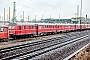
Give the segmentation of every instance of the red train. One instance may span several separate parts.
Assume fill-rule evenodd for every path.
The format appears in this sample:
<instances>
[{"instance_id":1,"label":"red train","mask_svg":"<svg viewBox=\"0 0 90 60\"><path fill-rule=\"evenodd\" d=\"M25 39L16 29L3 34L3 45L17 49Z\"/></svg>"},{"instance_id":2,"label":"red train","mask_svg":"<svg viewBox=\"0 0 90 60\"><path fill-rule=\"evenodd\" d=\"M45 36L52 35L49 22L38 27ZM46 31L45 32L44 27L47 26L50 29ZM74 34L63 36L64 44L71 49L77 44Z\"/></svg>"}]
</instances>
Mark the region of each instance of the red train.
<instances>
[{"instance_id":1,"label":"red train","mask_svg":"<svg viewBox=\"0 0 90 60\"><path fill-rule=\"evenodd\" d=\"M8 39L10 37L16 39L17 38L28 37L41 35L52 34L65 31L71 31L80 30L80 24L56 24L42 23L10 23L7 28L6 26L0 27L0 29L3 28L3 30L4 31L0 32L0 39ZM81 28L83 29L87 29L87 25L89 28L90 26L89 24L81 24Z\"/></svg>"},{"instance_id":2,"label":"red train","mask_svg":"<svg viewBox=\"0 0 90 60\"><path fill-rule=\"evenodd\" d=\"M9 35L8 26L2 25L4 26L0 26L0 41L2 40L6 40L5 41L9 38Z\"/></svg>"}]
</instances>

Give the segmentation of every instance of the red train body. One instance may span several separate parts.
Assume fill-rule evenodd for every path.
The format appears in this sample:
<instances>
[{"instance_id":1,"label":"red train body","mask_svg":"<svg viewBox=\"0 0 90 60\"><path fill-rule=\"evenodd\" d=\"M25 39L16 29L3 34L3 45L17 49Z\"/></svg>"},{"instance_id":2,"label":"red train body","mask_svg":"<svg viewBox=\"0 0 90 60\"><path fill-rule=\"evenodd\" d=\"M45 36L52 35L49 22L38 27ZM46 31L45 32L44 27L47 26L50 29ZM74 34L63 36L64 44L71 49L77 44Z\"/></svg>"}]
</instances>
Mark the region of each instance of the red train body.
<instances>
[{"instance_id":1,"label":"red train body","mask_svg":"<svg viewBox=\"0 0 90 60\"><path fill-rule=\"evenodd\" d=\"M3 28L3 30L4 31L0 32L0 39L8 39L10 37L15 39L19 37L19 38L33 36L44 35L48 34L61 32L66 31L71 31L80 30L80 24L56 24L42 23L11 23L7 26L9 27L2 26L4 27L0 26L0 29ZM87 29L87 26L89 29L90 25L88 24L81 24L81 28L83 29ZM9 32L8 33L8 31L9 31Z\"/></svg>"},{"instance_id":2,"label":"red train body","mask_svg":"<svg viewBox=\"0 0 90 60\"><path fill-rule=\"evenodd\" d=\"M8 27L6 26L0 26L0 40L7 40L9 37Z\"/></svg>"},{"instance_id":3,"label":"red train body","mask_svg":"<svg viewBox=\"0 0 90 60\"><path fill-rule=\"evenodd\" d=\"M79 30L80 29L80 25L78 24L56 24L42 23L10 23L9 26L9 33L12 38L20 37L24 36L23 37L28 36L39 35L43 35L41 34L45 35L43 34L54 33L66 31L70 31ZM84 29L88 28L87 27L87 24L81 24L81 28Z\"/></svg>"}]
</instances>

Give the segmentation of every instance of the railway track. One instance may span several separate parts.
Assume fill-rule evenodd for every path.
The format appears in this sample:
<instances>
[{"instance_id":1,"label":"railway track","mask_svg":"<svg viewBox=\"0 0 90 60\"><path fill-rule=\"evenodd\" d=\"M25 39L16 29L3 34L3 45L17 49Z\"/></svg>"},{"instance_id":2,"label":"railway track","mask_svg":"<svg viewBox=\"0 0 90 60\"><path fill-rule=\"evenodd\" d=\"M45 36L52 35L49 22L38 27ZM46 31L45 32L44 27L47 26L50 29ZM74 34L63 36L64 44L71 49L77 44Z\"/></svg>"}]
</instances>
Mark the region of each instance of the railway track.
<instances>
[{"instance_id":1,"label":"railway track","mask_svg":"<svg viewBox=\"0 0 90 60\"><path fill-rule=\"evenodd\" d=\"M2 48L6 48L7 47L19 45L28 43L38 41L47 39L59 37L67 34L71 34L75 32L71 32L67 33L69 32L65 33L57 34L51 35L41 36L37 37L25 38L21 39L13 40L12 39L6 42L0 42L0 50Z\"/></svg>"},{"instance_id":2,"label":"railway track","mask_svg":"<svg viewBox=\"0 0 90 60\"><path fill-rule=\"evenodd\" d=\"M31 59L35 57L50 51L55 49L62 48L60 47L65 46L69 44L80 40L86 38L90 35L90 31L83 31L81 32L77 32L72 34L68 34L64 36L59 37L46 40L44 40L36 42L26 44L15 46L2 49L0 49L0 56L1 60L14 59L20 60Z\"/></svg>"},{"instance_id":3,"label":"railway track","mask_svg":"<svg viewBox=\"0 0 90 60\"><path fill-rule=\"evenodd\" d=\"M0 45L5 45L14 43L21 42L31 41L34 40L32 41L39 39L39 40L42 39L40 40L44 39L54 37L60 36L61 34L61 36L66 34L75 33L73 32L64 32L66 33L56 34L52 34L39 36L37 37L38 36L34 37L36 36L23 38L12 39L14 38L9 38L8 41L0 41Z\"/></svg>"}]
</instances>

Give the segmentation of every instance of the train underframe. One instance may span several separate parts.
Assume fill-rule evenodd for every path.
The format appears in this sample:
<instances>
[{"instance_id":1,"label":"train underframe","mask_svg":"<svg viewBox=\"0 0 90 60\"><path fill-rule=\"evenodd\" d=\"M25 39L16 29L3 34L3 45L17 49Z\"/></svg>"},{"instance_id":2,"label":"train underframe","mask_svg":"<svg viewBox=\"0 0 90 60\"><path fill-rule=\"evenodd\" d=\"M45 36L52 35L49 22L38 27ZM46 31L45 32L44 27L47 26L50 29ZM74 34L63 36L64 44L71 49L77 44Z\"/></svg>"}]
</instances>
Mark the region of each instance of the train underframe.
<instances>
[{"instance_id":1,"label":"train underframe","mask_svg":"<svg viewBox=\"0 0 90 60\"><path fill-rule=\"evenodd\" d=\"M1 40L0 38L0 42L4 42L3 41L7 42L8 40L8 38L2 38Z\"/></svg>"}]
</instances>

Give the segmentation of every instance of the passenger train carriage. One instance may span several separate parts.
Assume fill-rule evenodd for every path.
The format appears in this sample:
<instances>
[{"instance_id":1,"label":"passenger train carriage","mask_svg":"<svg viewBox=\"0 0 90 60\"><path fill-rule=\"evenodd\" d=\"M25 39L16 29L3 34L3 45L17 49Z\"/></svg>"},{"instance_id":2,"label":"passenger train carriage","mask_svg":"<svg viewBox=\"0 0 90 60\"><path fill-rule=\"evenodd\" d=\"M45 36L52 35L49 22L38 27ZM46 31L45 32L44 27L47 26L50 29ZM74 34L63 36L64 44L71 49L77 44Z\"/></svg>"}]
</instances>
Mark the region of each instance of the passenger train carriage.
<instances>
[{"instance_id":1,"label":"passenger train carriage","mask_svg":"<svg viewBox=\"0 0 90 60\"><path fill-rule=\"evenodd\" d=\"M44 35L48 34L53 33L53 34L58 32L69 31L79 30L80 28L80 24L57 24L43 23L10 23L9 26L9 34L12 38L21 37L29 36L33 36L38 35L36 36L40 35ZM82 29L86 29L87 28L87 24L81 24Z\"/></svg>"},{"instance_id":2,"label":"passenger train carriage","mask_svg":"<svg viewBox=\"0 0 90 60\"><path fill-rule=\"evenodd\" d=\"M3 40L7 40L9 37L8 26L2 25L4 26L0 26L0 41Z\"/></svg>"},{"instance_id":3,"label":"passenger train carriage","mask_svg":"<svg viewBox=\"0 0 90 60\"><path fill-rule=\"evenodd\" d=\"M6 26L0 26L0 39L5 39L12 38L16 39L17 38L28 37L42 35L53 34L66 31L71 31L80 30L80 24L58 24L44 23L9 23L8 27ZM81 28L84 29L86 29L90 27L90 25L88 24L81 24Z\"/></svg>"}]
</instances>

